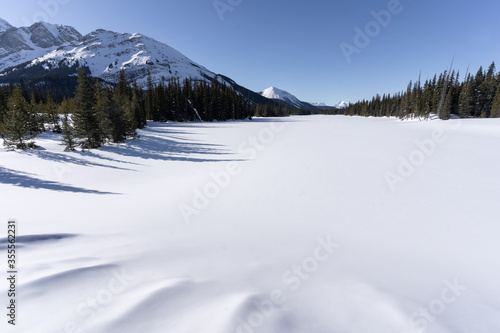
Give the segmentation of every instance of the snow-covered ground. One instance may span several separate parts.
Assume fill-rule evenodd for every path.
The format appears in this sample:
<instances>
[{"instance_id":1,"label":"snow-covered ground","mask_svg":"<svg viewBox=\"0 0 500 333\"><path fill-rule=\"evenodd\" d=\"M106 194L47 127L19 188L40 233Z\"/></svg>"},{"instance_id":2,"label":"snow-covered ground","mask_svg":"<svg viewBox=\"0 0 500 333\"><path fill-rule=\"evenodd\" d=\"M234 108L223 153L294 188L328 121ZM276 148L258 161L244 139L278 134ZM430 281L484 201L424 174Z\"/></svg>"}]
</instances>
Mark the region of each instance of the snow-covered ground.
<instances>
[{"instance_id":1,"label":"snow-covered ground","mask_svg":"<svg viewBox=\"0 0 500 333\"><path fill-rule=\"evenodd\" d=\"M0 259L6 276L6 235L8 218L17 219L18 243L17 327L7 325L7 279L0 283L1 332L182 333L272 333L396 333L411 332L460 333L500 331L500 151L500 120L400 121L395 119L330 116L310 116L222 123L150 124L137 140L88 152L64 153L55 134L43 134L36 142L43 148L29 152L10 152L0 149Z\"/></svg>"}]
</instances>

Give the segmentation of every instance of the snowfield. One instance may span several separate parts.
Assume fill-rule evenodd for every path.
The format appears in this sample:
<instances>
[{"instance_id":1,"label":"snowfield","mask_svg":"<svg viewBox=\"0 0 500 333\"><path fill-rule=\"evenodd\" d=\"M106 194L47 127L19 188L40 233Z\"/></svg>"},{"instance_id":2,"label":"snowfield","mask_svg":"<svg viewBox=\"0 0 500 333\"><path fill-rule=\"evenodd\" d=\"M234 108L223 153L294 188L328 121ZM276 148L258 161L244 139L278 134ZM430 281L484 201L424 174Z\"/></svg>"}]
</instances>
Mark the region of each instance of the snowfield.
<instances>
[{"instance_id":1,"label":"snowfield","mask_svg":"<svg viewBox=\"0 0 500 333\"><path fill-rule=\"evenodd\" d=\"M16 327L7 323L9 282L4 278L0 284L1 332L180 333L380 333L441 333L500 332L500 120L400 121L396 119L331 116L310 116L235 122L150 124L139 132L141 139L86 152L63 153L59 135L47 133L37 138L38 150L17 153L0 148L0 259L7 278L7 220L17 219L17 264Z\"/></svg>"}]
</instances>

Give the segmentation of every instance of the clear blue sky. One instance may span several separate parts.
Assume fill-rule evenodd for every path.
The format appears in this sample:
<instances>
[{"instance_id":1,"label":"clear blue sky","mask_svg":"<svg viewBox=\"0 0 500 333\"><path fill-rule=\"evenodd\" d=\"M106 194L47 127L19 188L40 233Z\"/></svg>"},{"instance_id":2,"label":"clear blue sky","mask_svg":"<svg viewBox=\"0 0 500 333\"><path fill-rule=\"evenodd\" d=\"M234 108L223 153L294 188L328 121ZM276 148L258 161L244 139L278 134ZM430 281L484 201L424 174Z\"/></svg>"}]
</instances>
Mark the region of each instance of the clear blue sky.
<instances>
[{"instance_id":1,"label":"clear blue sky","mask_svg":"<svg viewBox=\"0 0 500 333\"><path fill-rule=\"evenodd\" d=\"M123 32L140 32L172 46L193 60L215 72L224 74L252 90L259 91L272 85L290 92L305 101L333 104L341 100L354 101L371 97L377 93L393 93L404 89L410 80L416 80L421 70L423 80L448 68L455 54L455 67L464 74L468 66L473 73L481 66L487 66L494 60L500 64L500 3L495 0L457 1L401 0L399 6L394 6L395 0L317 0L305 1L283 0L219 0L232 7L232 11L225 11L221 20L211 0L113 1L95 0L24 0L20 2L0 0L1 16L15 26L23 26L33 22L33 18L48 18L48 22L72 25L84 34L100 28ZM340 48L341 42L354 46L355 26L364 31L367 24L373 28L371 41L353 53L349 64ZM389 23L377 30L371 11L387 10L392 4L394 13Z\"/></svg>"}]
</instances>

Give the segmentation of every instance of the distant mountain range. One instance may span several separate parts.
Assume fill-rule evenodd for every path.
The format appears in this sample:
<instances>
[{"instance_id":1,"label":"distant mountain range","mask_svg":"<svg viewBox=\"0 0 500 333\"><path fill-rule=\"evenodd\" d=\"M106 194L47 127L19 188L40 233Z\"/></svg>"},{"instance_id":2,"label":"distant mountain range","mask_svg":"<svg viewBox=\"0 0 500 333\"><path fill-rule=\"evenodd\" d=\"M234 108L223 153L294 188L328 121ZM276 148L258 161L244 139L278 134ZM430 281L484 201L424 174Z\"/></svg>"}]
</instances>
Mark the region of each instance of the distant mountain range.
<instances>
[{"instance_id":1,"label":"distant mountain range","mask_svg":"<svg viewBox=\"0 0 500 333\"><path fill-rule=\"evenodd\" d=\"M310 103L316 107L323 109L344 109L350 106L350 103L345 101L341 101L333 106L329 106L324 103Z\"/></svg>"},{"instance_id":2,"label":"distant mountain range","mask_svg":"<svg viewBox=\"0 0 500 333\"><path fill-rule=\"evenodd\" d=\"M194 62L170 46L140 34L121 33L100 29L83 36L74 28L70 26L49 24L45 22L38 22L29 27L14 27L4 20L0 18L0 83L18 82L21 78L27 82L33 81L39 86L50 80L54 81L64 78L71 78L76 83L76 74L79 68L84 68L93 76L110 83L117 83L121 69L125 69L128 80L144 87L150 74L153 84L174 78L182 81L187 78L212 81L216 75L220 82L224 82L233 87L258 104L263 104L278 100L292 107L314 110L319 110L323 108L298 100L294 95L274 87L269 88L259 93L247 89L226 76L217 74Z\"/></svg>"}]
</instances>

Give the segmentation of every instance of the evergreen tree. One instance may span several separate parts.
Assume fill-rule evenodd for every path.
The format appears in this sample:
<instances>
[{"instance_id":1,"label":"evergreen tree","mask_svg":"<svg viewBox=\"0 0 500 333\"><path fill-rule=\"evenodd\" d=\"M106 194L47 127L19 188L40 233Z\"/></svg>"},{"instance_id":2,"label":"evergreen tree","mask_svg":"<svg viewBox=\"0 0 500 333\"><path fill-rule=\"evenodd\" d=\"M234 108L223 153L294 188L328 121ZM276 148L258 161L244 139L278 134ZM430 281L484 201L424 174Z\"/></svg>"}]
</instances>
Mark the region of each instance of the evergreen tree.
<instances>
[{"instance_id":1,"label":"evergreen tree","mask_svg":"<svg viewBox=\"0 0 500 333\"><path fill-rule=\"evenodd\" d=\"M448 92L445 98L445 101L439 115L439 119L446 120L450 119L450 116L453 110L453 93L452 89L448 89Z\"/></svg>"},{"instance_id":2,"label":"evergreen tree","mask_svg":"<svg viewBox=\"0 0 500 333\"><path fill-rule=\"evenodd\" d=\"M492 107L490 114L490 118L499 118L500 116L500 87L498 88L497 88Z\"/></svg>"},{"instance_id":3,"label":"evergreen tree","mask_svg":"<svg viewBox=\"0 0 500 333\"><path fill-rule=\"evenodd\" d=\"M481 86L481 90L484 94L484 98L482 107L481 116L483 118L489 118L495 94L497 87L497 82L495 72L495 63L493 62L490 66L487 72L486 77Z\"/></svg>"},{"instance_id":4,"label":"evergreen tree","mask_svg":"<svg viewBox=\"0 0 500 333\"><path fill-rule=\"evenodd\" d=\"M435 115L439 114L441 108L442 108L446 94L445 87L445 81L447 77L447 73L445 70L444 74L441 74L438 79L434 89L432 103L432 113L437 114Z\"/></svg>"},{"instance_id":5,"label":"evergreen tree","mask_svg":"<svg viewBox=\"0 0 500 333\"><path fill-rule=\"evenodd\" d=\"M112 140L112 126L109 115L112 112L107 109L114 107L109 105L107 96L109 88L103 88L98 80L94 80L93 89L95 105L95 113L98 127L100 131L101 135L101 139L103 143L107 140Z\"/></svg>"},{"instance_id":6,"label":"evergreen tree","mask_svg":"<svg viewBox=\"0 0 500 333\"><path fill-rule=\"evenodd\" d=\"M485 103L486 92L484 90L486 86L482 84L485 80L485 76L483 72L483 67L481 66L476 75L474 79L472 87L473 87L472 97L473 101L473 117L479 117L483 110Z\"/></svg>"},{"instance_id":7,"label":"evergreen tree","mask_svg":"<svg viewBox=\"0 0 500 333\"><path fill-rule=\"evenodd\" d=\"M30 108L29 112L33 115L30 117L28 127L29 125L30 132L40 133L45 131L45 118L43 112L42 114L43 105L37 103L37 99L35 93L33 91L31 95L29 107Z\"/></svg>"},{"instance_id":8,"label":"evergreen tree","mask_svg":"<svg viewBox=\"0 0 500 333\"><path fill-rule=\"evenodd\" d=\"M9 148L25 149L29 147L35 147L34 142L29 142L36 137L38 133L37 129L33 129L33 123L36 123L36 116L31 111L30 105L26 101L20 88L16 86L13 90L12 96L8 99L6 111L2 122L0 125L0 131L2 134L4 141L4 145Z\"/></svg>"},{"instance_id":9,"label":"evergreen tree","mask_svg":"<svg viewBox=\"0 0 500 333\"><path fill-rule=\"evenodd\" d=\"M130 89L127 82L125 72L125 70L121 68L119 76L119 80L116 87L117 88L117 92L119 96L124 97L124 98L129 96Z\"/></svg>"},{"instance_id":10,"label":"evergreen tree","mask_svg":"<svg viewBox=\"0 0 500 333\"><path fill-rule=\"evenodd\" d=\"M65 147L65 151L74 151L77 144L77 141L75 140L74 133L74 129L70 122L68 114L65 114L63 118L62 129L63 136L62 143Z\"/></svg>"},{"instance_id":11,"label":"evergreen tree","mask_svg":"<svg viewBox=\"0 0 500 333\"><path fill-rule=\"evenodd\" d=\"M57 105L52 97L52 96L49 91L47 95L47 100L45 104L45 112L48 116L50 122L52 126L52 131L56 133L61 133L62 131L61 127L59 123L60 120L59 117Z\"/></svg>"},{"instance_id":12,"label":"evergreen tree","mask_svg":"<svg viewBox=\"0 0 500 333\"><path fill-rule=\"evenodd\" d=\"M0 87L0 124L2 123L5 116L7 112L8 98L8 93L6 88Z\"/></svg>"},{"instance_id":13,"label":"evergreen tree","mask_svg":"<svg viewBox=\"0 0 500 333\"><path fill-rule=\"evenodd\" d=\"M425 118L429 118L432 108L432 89L431 82L426 81L425 85L424 86L424 90L422 96L422 106L423 108L422 113Z\"/></svg>"},{"instance_id":14,"label":"evergreen tree","mask_svg":"<svg viewBox=\"0 0 500 333\"><path fill-rule=\"evenodd\" d=\"M106 129L103 131L108 134L108 135L114 143L122 142L126 139L127 135L127 123L125 117L125 113L123 109L123 101L120 97L120 95L113 94L113 93L110 89L106 89L103 94L99 112L102 113L106 120Z\"/></svg>"},{"instance_id":15,"label":"evergreen tree","mask_svg":"<svg viewBox=\"0 0 500 333\"><path fill-rule=\"evenodd\" d=\"M150 72L148 72L147 81L147 89L145 105L146 119L149 120L153 120L154 118L153 113L154 115L154 92L155 88L153 85L151 76Z\"/></svg>"},{"instance_id":16,"label":"evergreen tree","mask_svg":"<svg viewBox=\"0 0 500 333\"><path fill-rule=\"evenodd\" d=\"M86 73L83 69L80 69L78 73L78 84L74 100L74 106L75 108L73 118L75 137L79 140L83 148L91 149L99 147L103 141L103 137L96 112L94 106L94 95L93 90Z\"/></svg>"},{"instance_id":17,"label":"evergreen tree","mask_svg":"<svg viewBox=\"0 0 500 333\"><path fill-rule=\"evenodd\" d=\"M470 73L466 80L462 85L462 88L459 99L458 114L460 118L467 118L471 116L474 108L473 99L473 84L471 76L470 77Z\"/></svg>"},{"instance_id":18,"label":"evergreen tree","mask_svg":"<svg viewBox=\"0 0 500 333\"><path fill-rule=\"evenodd\" d=\"M147 122L145 102L143 91L138 87L136 83L134 83L132 93L132 98L130 107L133 120L131 121L133 129L142 129L146 126Z\"/></svg>"}]
</instances>

